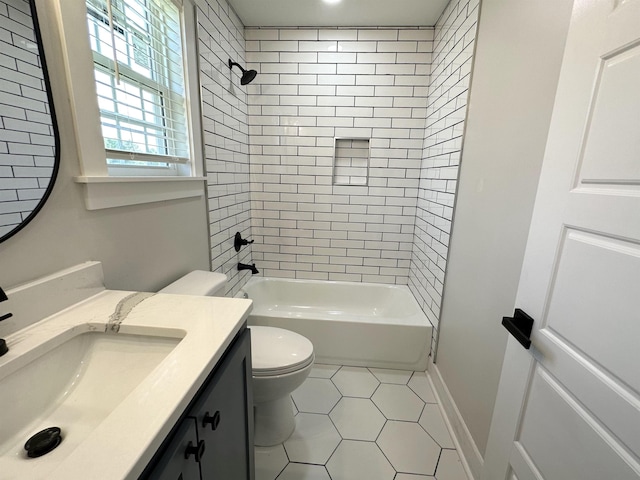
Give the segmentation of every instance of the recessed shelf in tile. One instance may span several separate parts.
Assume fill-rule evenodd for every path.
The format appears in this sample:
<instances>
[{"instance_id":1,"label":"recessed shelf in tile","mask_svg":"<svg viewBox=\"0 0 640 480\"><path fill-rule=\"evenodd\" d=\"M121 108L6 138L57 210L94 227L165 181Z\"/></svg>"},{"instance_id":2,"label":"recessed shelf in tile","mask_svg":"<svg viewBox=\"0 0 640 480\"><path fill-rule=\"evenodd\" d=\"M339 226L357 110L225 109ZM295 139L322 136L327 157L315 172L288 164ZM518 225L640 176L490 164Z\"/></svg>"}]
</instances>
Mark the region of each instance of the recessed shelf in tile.
<instances>
[{"instance_id":1,"label":"recessed shelf in tile","mask_svg":"<svg viewBox=\"0 0 640 480\"><path fill-rule=\"evenodd\" d=\"M333 174L333 185L354 185L359 186L368 185L370 149L370 142L368 138L335 138L335 144Z\"/></svg>"}]
</instances>

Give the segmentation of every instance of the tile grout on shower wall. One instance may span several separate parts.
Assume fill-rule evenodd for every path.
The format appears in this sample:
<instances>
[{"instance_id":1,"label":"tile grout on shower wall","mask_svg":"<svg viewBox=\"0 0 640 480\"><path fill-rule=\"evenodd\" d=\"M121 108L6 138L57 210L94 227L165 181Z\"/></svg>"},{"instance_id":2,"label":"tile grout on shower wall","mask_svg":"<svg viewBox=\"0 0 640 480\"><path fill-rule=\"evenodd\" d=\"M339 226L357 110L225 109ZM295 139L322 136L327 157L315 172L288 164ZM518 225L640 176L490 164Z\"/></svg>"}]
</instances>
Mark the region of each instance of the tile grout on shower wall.
<instances>
[{"instance_id":1,"label":"tile grout on shower wall","mask_svg":"<svg viewBox=\"0 0 640 480\"><path fill-rule=\"evenodd\" d=\"M409 286L434 327L432 346L436 345L454 205L461 154L463 133L479 9L479 0L451 0L435 26L433 60L429 90L423 156L418 194L414 246L410 273Z\"/></svg>"},{"instance_id":2,"label":"tile grout on shower wall","mask_svg":"<svg viewBox=\"0 0 640 480\"><path fill-rule=\"evenodd\" d=\"M207 178L208 202L208 219L210 226L211 270L227 274L229 278L226 295L234 296L252 274L245 272L237 272L237 262L250 263L252 256L251 244L236 253L233 247L233 239L236 231L240 231L245 238L251 238L250 210L249 145L248 108L245 87L241 87L236 71L231 72L227 63L229 59L245 64L244 26L225 0L198 0L199 57L202 101L202 115L205 149L205 171Z\"/></svg>"},{"instance_id":3,"label":"tile grout on shower wall","mask_svg":"<svg viewBox=\"0 0 640 480\"><path fill-rule=\"evenodd\" d=\"M432 28L247 29L245 33L248 66L259 71L257 79L249 87L249 115L252 230L257 243L253 246L254 257L267 276L328 280L340 280L400 284L408 283L423 145L433 36ZM333 185L334 137L371 139L368 186Z\"/></svg>"},{"instance_id":4,"label":"tile grout on shower wall","mask_svg":"<svg viewBox=\"0 0 640 480\"><path fill-rule=\"evenodd\" d=\"M244 28L226 0L198 1L206 151L213 270L230 275L229 295L235 294L251 275L235 271L235 263L255 261L263 276L408 284L432 324L437 328L451 224L478 11L478 0L451 0L435 28ZM332 185L334 137L370 138L371 154L368 186ZM259 71L256 81L243 88L225 64L230 57ZM236 230L257 241L236 254L230 241Z\"/></svg>"}]
</instances>

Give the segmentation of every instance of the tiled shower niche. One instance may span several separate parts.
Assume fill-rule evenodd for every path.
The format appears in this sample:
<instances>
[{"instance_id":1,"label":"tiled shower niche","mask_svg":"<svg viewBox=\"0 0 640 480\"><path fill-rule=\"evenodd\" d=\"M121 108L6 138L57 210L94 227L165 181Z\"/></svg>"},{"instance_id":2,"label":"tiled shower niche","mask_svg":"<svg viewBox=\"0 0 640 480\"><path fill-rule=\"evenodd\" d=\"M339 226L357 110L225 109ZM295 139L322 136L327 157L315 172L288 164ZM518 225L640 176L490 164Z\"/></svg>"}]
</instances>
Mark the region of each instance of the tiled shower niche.
<instances>
[{"instance_id":1,"label":"tiled shower niche","mask_svg":"<svg viewBox=\"0 0 640 480\"><path fill-rule=\"evenodd\" d=\"M368 138L336 138L335 141L333 173L333 185L340 185L364 186L368 185L370 150L370 142Z\"/></svg>"}]
</instances>

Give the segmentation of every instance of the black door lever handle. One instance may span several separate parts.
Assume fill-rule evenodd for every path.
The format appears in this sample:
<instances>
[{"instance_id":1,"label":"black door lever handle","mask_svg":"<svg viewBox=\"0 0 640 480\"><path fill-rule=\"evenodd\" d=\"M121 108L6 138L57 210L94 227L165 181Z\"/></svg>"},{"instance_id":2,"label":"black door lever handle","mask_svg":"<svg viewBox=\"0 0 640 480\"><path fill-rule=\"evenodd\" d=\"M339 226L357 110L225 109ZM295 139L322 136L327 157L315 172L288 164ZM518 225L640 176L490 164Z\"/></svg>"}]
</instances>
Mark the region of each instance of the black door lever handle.
<instances>
[{"instance_id":1,"label":"black door lever handle","mask_svg":"<svg viewBox=\"0 0 640 480\"><path fill-rule=\"evenodd\" d=\"M503 317L502 324L516 339L525 349L529 349L531 344L530 336L531 334L534 321L530 316L520 309L515 309L513 317Z\"/></svg>"}]
</instances>

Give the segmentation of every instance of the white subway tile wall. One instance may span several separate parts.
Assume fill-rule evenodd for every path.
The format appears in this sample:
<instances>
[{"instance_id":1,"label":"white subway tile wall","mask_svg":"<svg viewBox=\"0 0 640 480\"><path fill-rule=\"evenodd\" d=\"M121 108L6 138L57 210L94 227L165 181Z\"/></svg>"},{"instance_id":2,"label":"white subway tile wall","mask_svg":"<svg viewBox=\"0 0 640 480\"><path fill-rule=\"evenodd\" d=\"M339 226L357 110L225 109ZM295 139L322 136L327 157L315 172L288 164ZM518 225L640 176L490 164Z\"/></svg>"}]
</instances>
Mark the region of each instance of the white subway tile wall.
<instances>
[{"instance_id":1,"label":"white subway tile wall","mask_svg":"<svg viewBox=\"0 0 640 480\"><path fill-rule=\"evenodd\" d=\"M227 295L234 295L252 274L235 270L238 262L255 263L264 276L408 284L436 328L438 323L476 27L479 0L452 0L435 28L244 28L226 0L198 0L199 45L209 216L213 270L226 273L230 279ZM345 149L334 149L335 138L369 139L367 184L363 186L362 165ZM252 84L242 88L237 71L230 72L226 61L230 58L260 72ZM236 230L257 242L235 253L232 240ZM334 154L351 162L334 170Z\"/></svg>"},{"instance_id":2,"label":"white subway tile wall","mask_svg":"<svg viewBox=\"0 0 640 480\"><path fill-rule=\"evenodd\" d=\"M246 87L240 85L239 69L229 70L228 58L245 65L244 28L241 22L226 0L198 0L198 17L201 91L202 97L202 115L205 149L205 168L208 190L208 209L212 257L211 270L228 274L227 295L235 295L251 276L250 271L237 272L237 262L251 263L251 245L245 246L236 254L233 245L234 234L238 231L246 238L251 237L250 204L248 114Z\"/></svg>"},{"instance_id":3,"label":"white subway tile wall","mask_svg":"<svg viewBox=\"0 0 640 480\"><path fill-rule=\"evenodd\" d=\"M428 91L428 102L422 164L419 187L413 252L411 263L409 287L434 326L432 346L436 346L438 322L441 305L446 265L461 151L479 7L479 0L452 0L444 11L435 28L431 81Z\"/></svg>"},{"instance_id":4,"label":"white subway tile wall","mask_svg":"<svg viewBox=\"0 0 640 480\"><path fill-rule=\"evenodd\" d=\"M434 30L430 28L247 29L245 33L248 68L256 69L260 73L248 89L249 116L252 230L256 241L253 247L254 259L265 276L403 284L408 283L419 184L424 145L427 98ZM371 139L368 186L332 185L334 142L336 137Z\"/></svg>"},{"instance_id":5,"label":"white subway tile wall","mask_svg":"<svg viewBox=\"0 0 640 480\"><path fill-rule=\"evenodd\" d=\"M26 218L38 204L48 186L54 164L54 138L45 85L33 29L29 4L27 0L0 0L0 237L10 232Z\"/></svg>"}]
</instances>

